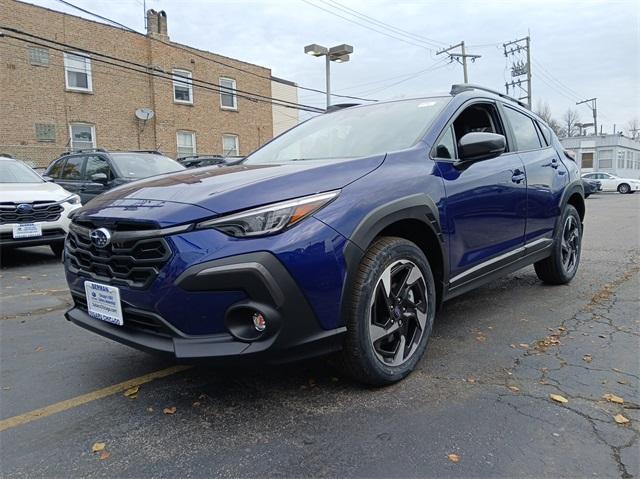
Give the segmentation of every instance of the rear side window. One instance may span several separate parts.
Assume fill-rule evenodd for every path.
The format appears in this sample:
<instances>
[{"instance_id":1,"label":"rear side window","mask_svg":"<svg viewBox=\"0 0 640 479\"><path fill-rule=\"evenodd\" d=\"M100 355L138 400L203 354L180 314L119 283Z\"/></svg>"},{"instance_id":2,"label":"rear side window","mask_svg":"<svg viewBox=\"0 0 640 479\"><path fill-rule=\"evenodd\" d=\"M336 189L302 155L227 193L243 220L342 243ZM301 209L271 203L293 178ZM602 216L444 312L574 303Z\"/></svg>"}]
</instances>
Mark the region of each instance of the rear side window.
<instances>
[{"instance_id":1,"label":"rear side window","mask_svg":"<svg viewBox=\"0 0 640 479\"><path fill-rule=\"evenodd\" d=\"M535 122L538 126L543 138L546 145L551 145L551 132L549 128L543 123L539 122Z\"/></svg>"},{"instance_id":2,"label":"rear side window","mask_svg":"<svg viewBox=\"0 0 640 479\"><path fill-rule=\"evenodd\" d=\"M62 170L63 165L65 161L66 160L62 159L60 160L54 161L49 167L45 173L45 175L50 177L53 178L57 178L59 177Z\"/></svg>"},{"instance_id":3,"label":"rear side window","mask_svg":"<svg viewBox=\"0 0 640 479\"><path fill-rule=\"evenodd\" d=\"M505 107L506 116L512 128L517 146L518 151L523 151L537 149L542 147L539 137L532 119L525 115L509 107Z\"/></svg>"},{"instance_id":4,"label":"rear side window","mask_svg":"<svg viewBox=\"0 0 640 479\"><path fill-rule=\"evenodd\" d=\"M84 157L78 156L76 157L72 157L67 159L66 163L62 171L61 178L67 180L82 180L82 165L84 161Z\"/></svg>"}]
</instances>

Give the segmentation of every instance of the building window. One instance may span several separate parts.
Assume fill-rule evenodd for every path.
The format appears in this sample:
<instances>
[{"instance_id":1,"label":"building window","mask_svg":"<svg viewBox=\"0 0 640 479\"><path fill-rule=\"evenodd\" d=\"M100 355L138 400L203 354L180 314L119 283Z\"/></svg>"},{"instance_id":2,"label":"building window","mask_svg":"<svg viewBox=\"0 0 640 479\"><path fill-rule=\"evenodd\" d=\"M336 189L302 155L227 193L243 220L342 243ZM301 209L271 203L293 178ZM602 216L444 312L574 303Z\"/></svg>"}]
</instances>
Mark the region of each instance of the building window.
<instances>
[{"instance_id":1,"label":"building window","mask_svg":"<svg viewBox=\"0 0 640 479\"><path fill-rule=\"evenodd\" d=\"M191 156L196 154L196 138L194 132L180 131L177 134L177 157Z\"/></svg>"},{"instance_id":2,"label":"building window","mask_svg":"<svg viewBox=\"0 0 640 479\"><path fill-rule=\"evenodd\" d=\"M69 125L70 135L70 145L72 150L95 149L96 147L95 127L94 125L78 123L73 123Z\"/></svg>"},{"instance_id":3,"label":"building window","mask_svg":"<svg viewBox=\"0 0 640 479\"><path fill-rule=\"evenodd\" d=\"M64 53L64 64L65 72L66 88L70 90L79 91L92 92L91 59L86 55L78 53Z\"/></svg>"},{"instance_id":4,"label":"building window","mask_svg":"<svg viewBox=\"0 0 640 479\"><path fill-rule=\"evenodd\" d=\"M43 48L31 46L28 47L29 57L30 64L36 66L49 66L49 52L47 48Z\"/></svg>"},{"instance_id":5,"label":"building window","mask_svg":"<svg viewBox=\"0 0 640 479\"><path fill-rule=\"evenodd\" d=\"M239 156L239 144L237 135L226 134L222 136L223 142L223 156Z\"/></svg>"},{"instance_id":6,"label":"building window","mask_svg":"<svg viewBox=\"0 0 640 479\"><path fill-rule=\"evenodd\" d=\"M173 72L173 87L174 101L180 103L193 104L192 77L191 71L174 69Z\"/></svg>"},{"instance_id":7,"label":"building window","mask_svg":"<svg viewBox=\"0 0 640 479\"><path fill-rule=\"evenodd\" d=\"M219 84L221 88L220 98L221 104L221 108L226 109L233 110L237 110L236 84L235 80L229 78L225 78L221 77L219 80Z\"/></svg>"},{"instance_id":8,"label":"building window","mask_svg":"<svg viewBox=\"0 0 640 479\"><path fill-rule=\"evenodd\" d=\"M612 168L612 159L600 159L598 162L600 170L601 169L605 168L607 169Z\"/></svg>"},{"instance_id":9,"label":"building window","mask_svg":"<svg viewBox=\"0 0 640 479\"><path fill-rule=\"evenodd\" d=\"M582 153L581 160L581 168L593 168L593 156L594 156L593 152L588 152L590 153Z\"/></svg>"},{"instance_id":10,"label":"building window","mask_svg":"<svg viewBox=\"0 0 640 479\"><path fill-rule=\"evenodd\" d=\"M598 151L598 164L599 168L608 168L608 169L613 167L613 149L604 149Z\"/></svg>"},{"instance_id":11,"label":"building window","mask_svg":"<svg viewBox=\"0 0 640 479\"><path fill-rule=\"evenodd\" d=\"M36 140L42 142L51 142L55 141L56 134L55 125L53 124L48 124L36 123L35 126Z\"/></svg>"}]
</instances>

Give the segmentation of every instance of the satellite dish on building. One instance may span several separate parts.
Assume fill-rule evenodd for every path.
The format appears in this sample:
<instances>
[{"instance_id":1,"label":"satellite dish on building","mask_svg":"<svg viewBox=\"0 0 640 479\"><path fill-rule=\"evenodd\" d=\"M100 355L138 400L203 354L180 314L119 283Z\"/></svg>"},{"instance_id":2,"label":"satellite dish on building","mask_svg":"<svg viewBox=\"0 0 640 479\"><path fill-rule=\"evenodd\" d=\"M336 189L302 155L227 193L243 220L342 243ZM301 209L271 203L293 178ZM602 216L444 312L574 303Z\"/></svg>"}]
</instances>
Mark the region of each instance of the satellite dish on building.
<instances>
[{"instance_id":1,"label":"satellite dish on building","mask_svg":"<svg viewBox=\"0 0 640 479\"><path fill-rule=\"evenodd\" d=\"M148 108L140 108L135 111L135 116L139 119L145 121L146 121L154 117L154 112L152 109Z\"/></svg>"}]
</instances>

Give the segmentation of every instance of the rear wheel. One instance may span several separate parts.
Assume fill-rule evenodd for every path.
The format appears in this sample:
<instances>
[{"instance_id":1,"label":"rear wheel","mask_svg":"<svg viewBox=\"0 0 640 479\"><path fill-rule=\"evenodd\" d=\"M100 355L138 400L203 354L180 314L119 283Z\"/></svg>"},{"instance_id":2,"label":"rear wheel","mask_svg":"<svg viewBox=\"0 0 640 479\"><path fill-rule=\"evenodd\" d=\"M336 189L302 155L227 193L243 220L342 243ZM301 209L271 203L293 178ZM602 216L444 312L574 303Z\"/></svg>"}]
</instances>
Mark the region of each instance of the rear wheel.
<instances>
[{"instance_id":1,"label":"rear wheel","mask_svg":"<svg viewBox=\"0 0 640 479\"><path fill-rule=\"evenodd\" d=\"M580 260L582 231L582 226L580 217L576 209L571 205L566 205L561 221L561 230L555 241L551 256L534 264L535 270L538 277L543 281L552 284L565 284L570 282L576 274Z\"/></svg>"},{"instance_id":2,"label":"rear wheel","mask_svg":"<svg viewBox=\"0 0 640 479\"><path fill-rule=\"evenodd\" d=\"M413 370L425 351L435 315L435 284L429 263L423 253L415 244L401 238L385 237L376 241L367 251L361 263L349 298L346 342L342 355L342 362L347 372L356 380L375 386L387 385L403 379Z\"/></svg>"},{"instance_id":3,"label":"rear wheel","mask_svg":"<svg viewBox=\"0 0 640 479\"><path fill-rule=\"evenodd\" d=\"M626 184L627 183L623 183L619 185L617 189L619 193L624 194L628 194L631 190L630 185Z\"/></svg>"}]
</instances>

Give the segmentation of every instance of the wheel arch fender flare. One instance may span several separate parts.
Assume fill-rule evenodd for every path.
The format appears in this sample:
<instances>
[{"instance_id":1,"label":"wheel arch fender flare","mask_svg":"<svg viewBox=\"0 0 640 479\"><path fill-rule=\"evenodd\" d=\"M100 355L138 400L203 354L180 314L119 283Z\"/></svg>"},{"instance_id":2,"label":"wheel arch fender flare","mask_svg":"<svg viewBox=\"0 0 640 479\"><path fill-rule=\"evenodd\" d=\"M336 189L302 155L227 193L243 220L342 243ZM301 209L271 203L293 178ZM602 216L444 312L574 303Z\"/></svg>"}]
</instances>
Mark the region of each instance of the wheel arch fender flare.
<instances>
[{"instance_id":1,"label":"wheel arch fender flare","mask_svg":"<svg viewBox=\"0 0 640 479\"><path fill-rule=\"evenodd\" d=\"M576 179L568 184L565 188L562 194L560 201L559 210L559 214L556 220L555 228L554 232L556 236L557 235L561 225L562 216L565 208L568 203L570 198L575 194L578 193L582 200L582 205L583 211L581 212L583 217L586 211L584 201L585 196L584 189L581 179Z\"/></svg>"},{"instance_id":2,"label":"wheel arch fender flare","mask_svg":"<svg viewBox=\"0 0 640 479\"><path fill-rule=\"evenodd\" d=\"M386 228L404 220L414 220L419 221L427 227L438 241L442 268L442 282L447 283L449 265L440 220L440 214L435 202L428 195L420 193L397 199L379 206L367 214L354 229L345 248L344 255L347 268L346 278L343 285L341 299L341 317L344 325L346 310L346 300L361 260L369 246Z\"/></svg>"}]
</instances>

